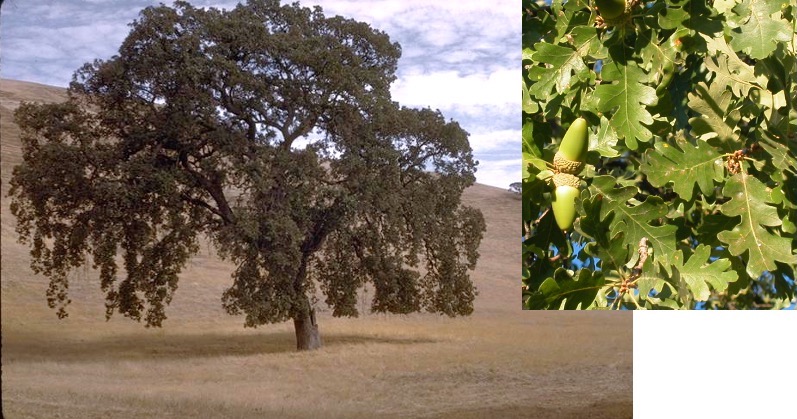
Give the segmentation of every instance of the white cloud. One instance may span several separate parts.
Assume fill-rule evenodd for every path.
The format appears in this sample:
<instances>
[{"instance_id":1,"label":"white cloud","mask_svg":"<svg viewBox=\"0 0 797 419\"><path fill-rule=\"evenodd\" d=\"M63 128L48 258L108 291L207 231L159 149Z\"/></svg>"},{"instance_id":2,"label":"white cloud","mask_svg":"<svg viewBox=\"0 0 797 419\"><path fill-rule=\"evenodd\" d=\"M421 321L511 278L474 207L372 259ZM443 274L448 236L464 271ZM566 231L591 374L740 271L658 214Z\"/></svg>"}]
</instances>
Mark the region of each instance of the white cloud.
<instances>
[{"instance_id":1,"label":"white cloud","mask_svg":"<svg viewBox=\"0 0 797 419\"><path fill-rule=\"evenodd\" d=\"M521 130L501 130L473 133L469 137L469 141L474 152L484 152L500 150L509 148L513 148L519 154L521 146Z\"/></svg>"},{"instance_id":2,"label":"white cloud","mask_svg":"<svg viewBox=\"0 0 797 419\"><path fill-rule=\"evenodd\" d=\"M487 162L483 161L480 162L476 176L479 183L502 188L508 188L511 183L520 181L522 176L521 171L522 160L519 158L504 160Z\"/></svg>"},{"instance_id":3,"label":"white cloud","mask_svg":"<svg viewBox=\"0 0 797 419\"><path fill-rule=\"evenodd\" d=\"M458 107L467 109L472 107L489 106L502 106L508 104L516 105L515 109L519 109L520 95L515 93L518 75L516 69L500 69L490 73L469 74L464 76L455 71L443 70L426 73L412 73L401 76L393 85L391 90L394 98L403 104L414 106L428 106L444 110Z\"/></svg>"},{"instance_id":4,"label":"white cloud","mask_svg":"<svg viewBox=\"0 0 797 419\"><path fill-rule=\"evenodd\" d=\"M430 2L426 0L384 0L370 1L366 3L360 0L318 0L314 2L302 1L304 7L314 3L321 5L326 14L338 14L369 22L383 30L411 27L425 28L424 23L429 22L437 22L451 26L458 25L463 27L470 26L474 21L481 24L475 28L483 27L493 33L511 30L507 28L519 22L520 11L516 2L508 0L485 1L481 0L462 0L442 2Z\"/></svg>"}]
</instances>

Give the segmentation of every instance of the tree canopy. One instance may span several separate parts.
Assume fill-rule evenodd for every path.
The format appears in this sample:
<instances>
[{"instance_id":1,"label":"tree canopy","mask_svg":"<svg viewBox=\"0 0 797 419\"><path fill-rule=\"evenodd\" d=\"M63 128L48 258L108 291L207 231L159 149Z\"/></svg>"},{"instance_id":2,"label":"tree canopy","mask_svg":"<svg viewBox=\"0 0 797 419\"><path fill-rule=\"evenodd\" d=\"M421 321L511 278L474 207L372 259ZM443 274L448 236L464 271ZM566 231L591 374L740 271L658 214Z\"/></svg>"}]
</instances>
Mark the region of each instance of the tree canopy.
<instances>
[{"instance_id":1,"label":"tree canopy","mask_svg":"<svg viewBox=\"0 0 797 419\"><path fill-rule=\"evenodd\" d=\"M540 2L523 1L523 277L523 307L533 309L565 308L598 309L783 308L795 304L797 257L797 82L797 13L794 2L749 0L565 1ZM571 231L563 232L557 227L551 205L556 193L550 180L558 169L552 163L564 133L578 117L589 123L589 151L579 179L581 190L574 203L577 217Z\"/></svg>"},{"instance_id":2,"label":"tree canopy","mask_svg":"<svg viewBox=\"0 0 797 419\"><path fill-rule=\"evenodd\" d=\"M198 251L198 240L205 235L223 257L235 263L231 286L223 293L223 305L230 314L245 314L246 327L294 319L300 350L320 346L313 307L319 290L335 316L357 316L357 292L368 283L375 290L371 308L375 312L406 313L423 310L454 316L471 314L476 293L467 271L475 267L484 224L481 212L460 203L461 192L474 182L475 165L466 133L455 121L446 121L438 110L406 108L391 100L389 89L394 77L401 48L384 33L349 18L324 16L322 9L279 4L278 0L251 0L230 10L198 9L184 1L143 9L115 57L88 63L74 73L67 102L59 104L23 104L14 114L22 130L24 163L14 169L10 194L20 240L31 245L32 269L49 277L48 302L62 317L69 302L67 272L88 263L99 269L109 318L115 311L151 326L161 326L184 264Z\"/></svg>"}]
</instances>

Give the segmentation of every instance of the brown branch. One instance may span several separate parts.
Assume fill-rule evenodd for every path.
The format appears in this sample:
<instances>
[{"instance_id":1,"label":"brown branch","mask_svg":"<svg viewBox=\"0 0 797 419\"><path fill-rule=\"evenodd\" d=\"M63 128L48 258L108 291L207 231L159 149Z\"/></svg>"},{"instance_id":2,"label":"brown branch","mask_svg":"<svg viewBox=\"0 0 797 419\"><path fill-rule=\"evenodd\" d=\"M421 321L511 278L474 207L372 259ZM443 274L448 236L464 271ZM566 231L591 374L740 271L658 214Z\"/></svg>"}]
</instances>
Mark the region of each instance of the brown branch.
<instances>
[{"instance_id":1,"label":"brown branch","mask_svg":"<svg viewBox=\"0 0 797 419\"><path fill-rule=\"evenodd\" d=\"M625 287L633 287L641 275L642 273L643 266L647 259L652 253L652 249L649 248L648 240L647 237L643 237L640 241L638 247L639 260L632 270L631 274L628 279L624 280L622 286Z\"/></svg>"},{"instance_id":2,"label":"brown branch","mask_svg":"<svg viewBox=\"0 0 797 419\"><path fill-rule=\"evenodd\" d=\"M185 193L181 193L181 198L185 201L195 205L206 209L218 216L224 219L224 215L216 208L212 206L203 200L191 197Z\"/></svg>"},{"instance_id":3,"label":"brown branch","mask_svg":"<svg viewBox=\"0 0 797 419\"><path fill-rule=\"evenodd\" d=\"M191 167L191 164L188 160L188 155L185 153L181 153L180 158L181 165L205 191L209 193L216 203L218 214L226 224L234 224L234 216L232 210L227 201L222 188L217 182L214 182L207 178L201 173Z\"/></svg>"},{"instance_id":4,"label":"brown branch","mask_svg":"<svg viewBox=\"0 0 797 419\"><path fill-rule=\"evenodd\" d=\"M639 260L637 264L634 268L634 271L641 271L643 266L646 261L649 254L648 239L644 236L639 243L639 247L638 251L639 255Z\"/></svg>"}]
</instances>

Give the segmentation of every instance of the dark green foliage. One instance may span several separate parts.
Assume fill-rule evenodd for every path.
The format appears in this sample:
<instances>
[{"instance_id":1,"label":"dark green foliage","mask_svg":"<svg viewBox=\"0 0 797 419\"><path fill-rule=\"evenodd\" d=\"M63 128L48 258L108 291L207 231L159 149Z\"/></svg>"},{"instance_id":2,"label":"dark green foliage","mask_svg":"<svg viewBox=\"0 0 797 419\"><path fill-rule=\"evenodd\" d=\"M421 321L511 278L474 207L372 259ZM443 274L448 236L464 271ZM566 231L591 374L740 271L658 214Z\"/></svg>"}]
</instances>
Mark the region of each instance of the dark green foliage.
<instances>
[{"instance_id":1,"label":"dark green foliage","mask_svg":"<svg viewBox=\"0 0 797 419\"><path fill-rule=\"evenodd\" d=\"M391 100L389 90L400 54L400 46L366 24L338 17L325 17L319 8L309 9L272 0L252 0L229 11L196 9L186 2L144 9L114 58L87 64L75 73L66 104L24 105L15 114L23 132L24 163L15 169L10 194L21 240L32 245L33 269L51 278L48 301L65 316L69 270L89 262L99 268L109 316L115 311L158 327L166 317L164 309L175 293L181 268L197 250L198 235L209 236L221 255L236 264L231 287L223 294L223 304L230 313L245 313L247 327L299 318L311 311L311 294L319 287L336 316L357 316L356 293L368 282L376 289L372 310L403 314L421 309L453 316L471 313L475 292L467 271L474 268L485 223L480 212L461 204L461 192L474 182L475 166L466 132L436 111L403 108Z\"/></svg>"}]
</instances>

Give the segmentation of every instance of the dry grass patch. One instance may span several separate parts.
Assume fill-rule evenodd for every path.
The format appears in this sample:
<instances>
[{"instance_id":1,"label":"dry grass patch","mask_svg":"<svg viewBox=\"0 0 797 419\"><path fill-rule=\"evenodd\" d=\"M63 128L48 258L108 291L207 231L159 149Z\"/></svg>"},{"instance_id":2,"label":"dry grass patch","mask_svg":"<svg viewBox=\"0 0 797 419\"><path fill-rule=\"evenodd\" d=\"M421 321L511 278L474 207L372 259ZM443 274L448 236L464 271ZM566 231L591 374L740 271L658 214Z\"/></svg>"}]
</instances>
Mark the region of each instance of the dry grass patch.
<instances>
[{"instance_id":1,"label":"dry grass patch","mask_svg":"<svg viewBox=\"0 0 797 419\"><path fill-rule=\"evenodd\" d=\"M85 417L87 406L95 406L97 417L149 417L159 413L171 417L207 416L250 417L271 413L280 417L495 417L490 412L506 417L532 417L529 412L572 412L579 408L615 403L609 410L631 412L630 316L577 319L574 313L529 313L538 315L502 325L494 319L443 319L420 316L404 319L367 318L354 320L323 319L326 347L314 353L295 353L292 331L285 324L261 330L243 330L236 324L208 326L204 331L140 330L116 334L113 328L96 324L93 338L78 338L75 330L52 331L46 340L39 334L16 333L8 342L4 336L3 401L9 414L41 411L57 405L65 417Z\"/></svg>"}]
</instances>

